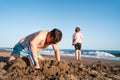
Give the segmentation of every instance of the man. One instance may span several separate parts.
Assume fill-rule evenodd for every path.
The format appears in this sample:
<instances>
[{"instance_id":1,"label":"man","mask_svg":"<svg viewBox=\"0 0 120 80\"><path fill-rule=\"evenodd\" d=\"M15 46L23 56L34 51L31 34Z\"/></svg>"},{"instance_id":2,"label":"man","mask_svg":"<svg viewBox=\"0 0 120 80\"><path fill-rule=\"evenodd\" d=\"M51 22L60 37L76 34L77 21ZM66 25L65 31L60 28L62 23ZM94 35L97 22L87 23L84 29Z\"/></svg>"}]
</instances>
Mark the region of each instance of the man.
<instances>
[{"instance_id":1,"label":"man","mask_svg":"<svg viewBox=\"0 0 120 80\"><path fill-rule=\"evenodd\" d=\"M58 45L57 43L62 39L62 32L58 29L53 29L52 31L42 30L29 35L27 37L23 38L17 43L13 49L12 53L8 61L8 63L9 63L19 57L21 57L26 56L31 54L27 54L30 52L32 55L32 57L34 61L35 62L34 67L38 69L40 68L38 61L38 58L37 53L43 49L49 46L50 45L52 45L53 49L55 54L56 60L60 61L60 55ZM26 49L27 47L27 51Z\"/></svg>"}]
</instances>

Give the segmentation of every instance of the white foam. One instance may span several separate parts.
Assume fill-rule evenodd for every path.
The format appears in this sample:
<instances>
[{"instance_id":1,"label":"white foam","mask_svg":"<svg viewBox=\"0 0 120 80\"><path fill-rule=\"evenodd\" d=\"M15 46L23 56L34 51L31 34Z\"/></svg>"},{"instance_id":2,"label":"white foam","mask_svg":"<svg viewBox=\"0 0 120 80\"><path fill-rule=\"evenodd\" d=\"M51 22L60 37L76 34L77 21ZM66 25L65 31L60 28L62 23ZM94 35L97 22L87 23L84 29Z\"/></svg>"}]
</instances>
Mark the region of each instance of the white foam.
<instances>
[{"instance_id":1,"label":"white foam","mask_svg":"<svg viewBox=\"0 0 120 80\"><path fill-rule=\"evenodd\" d=\"M111 60L115 60L120 61L120 57L116 57L113 55L107 52L100 51L96 51L94 52L83 52L82 57L96 58L104 59ZM60 55L63 56L75 56L75 52L71 52L73 53L65 51L60 51ZM41 51L40 54L50 55L54 55L54 51L52 50L43 50L45 51Z\"/></svg>"},{"instance_id":2,"label":"white foam","mask_svg":"<svg viewBox=\"0 0 120 80\"><path fill-rule=\"evenodd\" d=\"M110 53L102 51L87 51L82 53L82 57L96 58L105 59L111 60L115 60L120 61L120 57L117 57L113 55ZM75 51L74 51L60 50L60 55L63 56L75 56ZM54 55L54 51L52 50L43 50L39 52L38 55L42 54L47 55ZM11 49L5 49L11 51L14 49L9 48Z\"/></svg>"},{"instance_id":3,"label":"white foam","mask_svg":"<svg viewBox=\"0 0 120 80\"><path fill-rule=\"evenodd\" d=\"M99 57L115 57L115 56L107 52L96 51L94 52L86 52L82 53L85 55L89 55Z\"/></svg>"}]
</instances>

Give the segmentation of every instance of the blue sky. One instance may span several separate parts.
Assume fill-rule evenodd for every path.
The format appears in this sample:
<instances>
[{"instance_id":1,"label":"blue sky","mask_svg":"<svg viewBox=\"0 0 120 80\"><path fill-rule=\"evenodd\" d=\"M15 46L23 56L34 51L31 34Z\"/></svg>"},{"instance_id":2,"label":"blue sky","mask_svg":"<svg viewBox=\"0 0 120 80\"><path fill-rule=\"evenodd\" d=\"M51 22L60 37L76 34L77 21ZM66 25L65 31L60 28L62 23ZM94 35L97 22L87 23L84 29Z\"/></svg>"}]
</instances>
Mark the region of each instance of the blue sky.
<instances>
[{"instance_id":1,"label":"blue sky","mask_svg":"<svg viewBox=\"0 0 120 80\"><path fill-rule=\"evenodd\" d=\"M82 49L97 49L116 50L120 50L120 35L119 37L120 31L120 0L0 0L0 47L13 47L21 38L39 30L52 30L53 28L57 28L61 30L63 32L63 36L62 40L59 44L59 48L62 49L75 49L72 45L72 35L74 32L75 27L79 26L84 37L83 38Z\"/></svg>"}]
</instances>

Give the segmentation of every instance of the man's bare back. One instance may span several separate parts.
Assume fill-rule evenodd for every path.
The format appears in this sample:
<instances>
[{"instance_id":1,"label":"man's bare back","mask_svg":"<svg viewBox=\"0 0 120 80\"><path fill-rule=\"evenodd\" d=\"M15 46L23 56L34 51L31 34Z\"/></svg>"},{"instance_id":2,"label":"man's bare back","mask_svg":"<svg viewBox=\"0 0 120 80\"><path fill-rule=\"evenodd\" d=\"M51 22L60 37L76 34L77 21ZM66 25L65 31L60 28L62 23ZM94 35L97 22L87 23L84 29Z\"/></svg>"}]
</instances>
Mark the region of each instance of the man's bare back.
<instances>
[{"instance_id":1,"label":"man's bare back","mask_svg":"<svg viewBox=\"0 0 120 80\"><path fill-rule=\"evenodd\" d=\"M37 45L36 44L38 51L43 49L47 47L48 47L49 44L46 43L46 38L49 32L50 31L44 31L46 30L42 31L39 31L29 35L28 36L24 38L19 41L21 43L23 43L27 41L31 41L35 39L36 40L37 39L39 41ZM24 45L27 46L29 45Z\"/></svg>"}]
</instances>

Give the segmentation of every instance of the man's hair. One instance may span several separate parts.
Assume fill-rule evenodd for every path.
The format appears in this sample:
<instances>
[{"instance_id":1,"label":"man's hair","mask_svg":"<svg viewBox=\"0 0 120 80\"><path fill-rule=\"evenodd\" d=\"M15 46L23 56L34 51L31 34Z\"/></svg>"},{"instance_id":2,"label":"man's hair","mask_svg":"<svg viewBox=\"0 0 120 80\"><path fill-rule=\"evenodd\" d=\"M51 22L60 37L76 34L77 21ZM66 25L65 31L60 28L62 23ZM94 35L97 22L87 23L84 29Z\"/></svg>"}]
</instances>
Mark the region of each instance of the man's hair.
<instances>
[{"instance_id":1,"label":"man's hair","mask_svg":"<svg viewBox=\"0 0 120 80\"><path fill-rule=\"evenodd\" d=\"M62 32L58 29L54 28L51 32L51 35L49 36L53 36L54 39L56 43L60 41L62 38Z\"/></svg>"},{"instance_id":2,"label":"man's hair","mask_svg":"<svg viewBox=\"0 0 120 80\"><path fill-rule=\"evenodd\" d=\"M80 30L80 28L78 27L76 27L75 32L79 32Z\"/></svg>"}]
</instances>

